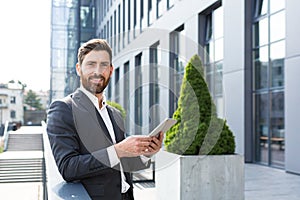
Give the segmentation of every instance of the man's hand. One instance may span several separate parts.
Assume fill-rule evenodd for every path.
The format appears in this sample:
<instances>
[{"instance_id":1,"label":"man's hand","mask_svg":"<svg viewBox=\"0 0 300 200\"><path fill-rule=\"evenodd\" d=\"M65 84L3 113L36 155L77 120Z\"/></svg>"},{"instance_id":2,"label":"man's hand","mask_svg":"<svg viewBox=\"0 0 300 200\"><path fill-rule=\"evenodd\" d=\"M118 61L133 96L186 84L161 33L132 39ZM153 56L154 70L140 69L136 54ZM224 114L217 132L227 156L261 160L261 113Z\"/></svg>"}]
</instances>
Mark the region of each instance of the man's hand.
<instances>
[{"instance_id":1,"label":"man's hand","mask_svg":"<svg viewBox=\"0 0 300 200\"><path fill-rule=\"evenodd\" d=\"M145 154L147 150L145 149L148 149L152 142L152 137L146 136L131 136L129 137L128 137L122 141L114 145L116 151L119 158L126 157L134 157Z\"/></svg>"},{"instance_id":2,"label":"man's hand","mask_svg":"<svg viewBox=\"0 0 300 200\"><path fill-rule=\"evenodd\" d=\"M164 136L162 132L160 132L159 137L155 136L150 137L148 136L132 136L128 137L122 141L114 145L116 151L119 158L126 157L134 157L142 155L149 156L153 155L159 151L162 145L163 137Z\"/></svg>"},{"instance_id":3,"label":"man's hand","mask_svg":"<svg viewBox=\"0 0 300 200\"><path fill-rule=\"evenodd\" d=\"M146 151L143 155L147 156L151 156L155 154L161 149L164 136L164 133L162 132L161 131L158 137L157 136L153 136L151 137L152 141L151 139L151 144L149 146L145 151Z\"/></svg>"}]
</instances>

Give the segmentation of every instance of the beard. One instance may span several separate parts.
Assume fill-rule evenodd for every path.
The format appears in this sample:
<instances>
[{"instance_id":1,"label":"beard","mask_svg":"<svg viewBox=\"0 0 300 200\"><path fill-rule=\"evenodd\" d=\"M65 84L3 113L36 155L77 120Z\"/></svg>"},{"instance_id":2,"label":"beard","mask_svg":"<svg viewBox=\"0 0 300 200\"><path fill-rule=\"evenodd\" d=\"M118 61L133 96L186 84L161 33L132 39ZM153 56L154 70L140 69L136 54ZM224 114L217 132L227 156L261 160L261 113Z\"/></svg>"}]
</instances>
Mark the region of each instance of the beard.
<instances>
[{"instance_id":1,"label":"beard","mask_svg":"<svg viewBox=\"0 0 300 200\"><path fill-rule=\"evenodd\" d=\"M81 76L81 82L83 87L87 90L93 94L98 94L102 93L109 83L110 79L110 77L106 78L100 74L94 74L94 75L89 77Z\"/></svg>"}]
</instances>

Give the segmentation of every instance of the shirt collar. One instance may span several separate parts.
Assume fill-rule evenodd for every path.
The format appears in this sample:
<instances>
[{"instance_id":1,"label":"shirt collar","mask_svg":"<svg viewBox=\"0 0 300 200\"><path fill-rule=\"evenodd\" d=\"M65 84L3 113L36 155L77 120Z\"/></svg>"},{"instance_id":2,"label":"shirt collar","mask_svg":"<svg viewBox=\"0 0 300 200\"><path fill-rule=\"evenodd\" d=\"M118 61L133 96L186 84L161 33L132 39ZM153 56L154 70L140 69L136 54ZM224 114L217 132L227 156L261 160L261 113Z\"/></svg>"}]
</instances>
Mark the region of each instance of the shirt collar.
<instances>
[{"instance_id":1,"label":"shirt collar","mask_svg":"<svg viewBox=\"0 0 300 200\"><path fill-rule=\"evenodd\" d=\"M87 90L82 86L81 85L79 89L91 100L95 107L99 109L99 107L98 98L90 92ZM105 108L107 106L106 97L104 93L102 96L103 97L102 102L102 107L101 109Z\"/></svg>"}]
</instances>

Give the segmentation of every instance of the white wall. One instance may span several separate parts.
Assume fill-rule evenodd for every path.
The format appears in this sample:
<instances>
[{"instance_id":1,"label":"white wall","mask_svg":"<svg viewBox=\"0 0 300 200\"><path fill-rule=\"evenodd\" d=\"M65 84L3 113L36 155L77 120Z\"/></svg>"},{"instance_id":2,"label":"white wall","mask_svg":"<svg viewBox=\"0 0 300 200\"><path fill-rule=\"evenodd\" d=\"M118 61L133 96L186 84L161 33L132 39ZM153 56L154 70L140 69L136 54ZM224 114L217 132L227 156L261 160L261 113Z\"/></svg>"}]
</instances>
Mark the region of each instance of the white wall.
<instances>
[{"instance_id":1,"label":"white wall","mask_svg":"<svg viewBox=\"0 0 300 200\"><path fill-rule=\"evenodd\" d=\"M299 80L300 72L300 39L299 41L300 31L299 22L300 14L299 9L300 5L300 1L286 1L286 49L285 72L284 70L285 78L285 138L286 143L285 146L285 165L286 171L292 172L300 174L300 160L299 156L300 148L300 133L299 135L300 125L299 120L300 108L299 104L300 94L299 90L300 84L300 78Z\"/></svg>"},{"instance_id":2,"label":"white wall","mask_svg":"<svg viewBox=\"0 0 300 200\"><path fill-rule=\"evenodd\" d=\"M235 136L236 144L236 152L244 155L244 146L245 148L244 139L244 112L245 108L244 101L244 72L245 74L244 65L244 1L236 0L223 0L224 14L224 54L223 77L224 100L225 108L225 117L231 130L232 130Z\"/></svg>"}]
</instances>

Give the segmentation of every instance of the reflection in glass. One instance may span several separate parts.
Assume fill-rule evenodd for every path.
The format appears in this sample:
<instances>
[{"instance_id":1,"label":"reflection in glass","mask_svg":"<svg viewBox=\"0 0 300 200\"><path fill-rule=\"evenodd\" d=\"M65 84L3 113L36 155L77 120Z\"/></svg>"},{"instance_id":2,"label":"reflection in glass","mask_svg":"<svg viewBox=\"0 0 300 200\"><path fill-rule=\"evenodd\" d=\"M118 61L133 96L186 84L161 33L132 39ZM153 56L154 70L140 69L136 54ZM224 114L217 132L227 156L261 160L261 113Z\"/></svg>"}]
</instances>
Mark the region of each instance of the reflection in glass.
<instances>
[{"instance_id":1,"label":"reflection in glass","mask_svg":"<svg viewBox=\"0 0 300 200\"><path fill-rule=\"evenodd\" d=\"M281 41L276 43L275 43L270 46L271 61L270 65L271 64L270 68L271 70L271 86L273 87L277 87L284 86L284 66L285 48L285 41Z\"/></svg>"},{"instance_id":2,"label":"reflection in glass","mask_svg":"<svg viewBox=\"0 0 300 200\"><path fill-rule=\"evenodd\" d=\"M285 5L285 0L276 0L272 1L266 0L256 0L253 25L253 89L254 99L253 104L255 125L254 123L255 137L255 141L256 161L267 165L271 165L279 167L284 167L284 93L284 70L285 48L285 31L286 27L285 22L285 13L284 9Z\"/></svg>"},{"instance_id":3,"label":"reflection in glass","mask_svg":"<svg viewBox=\"0 0 300 200\"><path fill-rule=\"evenodd\" d=\"M255 61L254 59L254 76L255 80L254 81L255 89L260 89L267 88L268 86L268 47L266 46L254 51L255 56L254 54Z\"/></svg>"},{"instance_id":4,"label":"reflection in glass","mask_svg":"<svg viewBox=\"0 0 300 200\"><path fill-rule=\"evenodd\" d=\"M284 121L284 93L282 92L273 92L275 93L271 93L271 102L272 102L270 115L271 121L270 119L271 123L270 126L272 139L271 140L271 160L272 164L279 166L284 166L284 136L285 132Z\"/></svg>"},{"instance_id":5,"label":"reflection in glass","mask_svg":"<svg viewBox=\"0 0 300 200\"><path fill-rule=\"evenodd\" d=\"M253 30L254 38L254 47L258 47L263 45L268 44L268 18L265 18L254 24L254 32Z\"/></svg>"},{"instance_id":6,"label":"reflection in glass","mask_svg":"<svg viewBox=\"0 0 300 200\"><path fill-rule=\"evenodd\" d=\"M270 16L270 42L272 42L282 39L286 38L285 37L285 29L286 31L285 24L285 12L280 12Z\"/></svg>"},{"instance_id":7,"label":"reflection in glass","mask_svg":"<svg viewBox=\"0 0 300 200\"><path fill-rule=\"evenodd\" d=\"M260 148L256 148L256 155L257 161L263 163L267 164L268 160L268 150L267 152L268 146L268 139L269 135L268 122L268 94L258 94L254 96L256 97L255 98L254 102L256 106L255 107L255 131L257 146Z\"/></svg>"}]
</instances>

